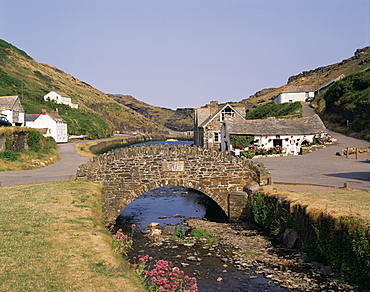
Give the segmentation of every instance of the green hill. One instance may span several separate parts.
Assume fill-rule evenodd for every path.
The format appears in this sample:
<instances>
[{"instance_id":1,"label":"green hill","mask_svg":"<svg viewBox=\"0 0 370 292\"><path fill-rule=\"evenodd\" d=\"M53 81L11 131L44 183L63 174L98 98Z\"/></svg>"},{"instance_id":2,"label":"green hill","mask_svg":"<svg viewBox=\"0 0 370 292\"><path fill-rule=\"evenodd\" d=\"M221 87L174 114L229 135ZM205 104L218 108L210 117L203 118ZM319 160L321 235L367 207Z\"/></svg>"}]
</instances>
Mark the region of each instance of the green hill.
<instances>
[{"instance_id":1,"label":"green hill","mask_svg":"<svg viewBox=\"0 0 370 292\"><path fill-rule=\"evenodd\" d=\"M158 124L174 131L192 131L194 126L193 118L194 114L194 110L191 108L180 108L175 111L170 109L159 107L152 106L144 102L140 101L129 95L108 95L119 103L124 105L128 107L142 115L147 118L158 123Z\"/></svg>"},{"instance_id":2,"label":"green hill","mask_svg":"<svg viewBox=\"0 0 370 292\"><path fill-rule=\"evenodd\" d=\"M336 131L353 136L365 139L370 140L370 68L362 72L352 74L334 83L330 88L319 95L316 96L313 102L317 107L318 112L328 127Z\"/></svg>"},{"instance_id":3,"label":"green hill","mask_svg":"<svg viewBox=\"0 0 370 292\"><path fill-rule=\"evenodd\" d=\"M322 67L317 68L313 70L305 71L299 74L289 77L286 84L280 87L263 89L248 98L241 101L247 108L252 108L260 106L271 101L276 97L288 86L314 86L315 90L319 88L323 85L343 74L347 76L351 74L360 72L370 68L370 46L356 50L353 56L338 63Z\"/></svg>"},{"instance_id":4,"label":"green hill","mask_svg":"<svg viewBox=\"0 0 370 292\"><path fill-rule=\"evenodd\" d=\"M49 111L53 110L57 107L61 116L68 122L69 134L86 134L93 138L100 138L110 136L114 130L119 130L149 132L155 132L160 130L160 126L129 108L117 102L106 94L62 71L50 65L39 63L26 54L26 53L3 40L0 40L0 96L15 95L20 96L22 104L28 114L34 114L41 113L42 107ZM44 101L43 96L53 89L66 93L79 105L79 109L72 109L67 106Z\"/></svg>"}]
</instances>

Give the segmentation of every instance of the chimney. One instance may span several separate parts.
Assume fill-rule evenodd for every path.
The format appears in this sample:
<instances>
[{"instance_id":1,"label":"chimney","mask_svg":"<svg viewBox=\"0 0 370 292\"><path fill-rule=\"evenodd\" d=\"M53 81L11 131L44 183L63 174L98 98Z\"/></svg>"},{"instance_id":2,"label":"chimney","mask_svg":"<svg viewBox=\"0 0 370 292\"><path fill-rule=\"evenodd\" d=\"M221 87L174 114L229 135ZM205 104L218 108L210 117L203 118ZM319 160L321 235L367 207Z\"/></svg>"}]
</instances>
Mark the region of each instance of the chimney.
<instances>
[{"instance_id":1,"label":"chimney","mask_svg":"<svg viewBox=\"0 0 370 292\"><path fill-rule=\"evenodd\" d=\"M42 115L46 115L46 109L42 109Z\"/></svg>"},{"instance_id":2,"label":"chimney","mask_svg":"<svg viewBox=\"0 0 370 292\"><path fill-rule=\"evenodd\" d=\"M218 109L218 101L211 101L210 103L211 115L213 115L217 113Z\"/></svg>"}]
</instances>

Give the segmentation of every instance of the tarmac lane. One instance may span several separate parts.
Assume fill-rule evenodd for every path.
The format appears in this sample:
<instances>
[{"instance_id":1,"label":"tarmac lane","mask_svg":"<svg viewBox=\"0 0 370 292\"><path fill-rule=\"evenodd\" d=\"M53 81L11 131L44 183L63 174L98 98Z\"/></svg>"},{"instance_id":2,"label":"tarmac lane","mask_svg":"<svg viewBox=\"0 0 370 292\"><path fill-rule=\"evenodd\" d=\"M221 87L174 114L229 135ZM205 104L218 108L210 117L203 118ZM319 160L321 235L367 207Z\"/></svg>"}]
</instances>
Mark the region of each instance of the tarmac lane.
<instances>
[{"instance_id":1,"label":"tarmac lane","mask_svg":"<svg viewBox=\"0 0 370 292\"><path fill-rule=\"evenodd\" d=\"M88 161L91 158L79 156L76 152L76 144L82 142L72 142L74 143L58 144L59 148L60 154L61 159L56 163L39 169L19 171L14 171L0 172L0 181L2 186L16 185L36 183L44 182L59 181L69 180L71 176L75 176L79 165L80 165Z\"/></svg>"},{"instance_id":2,"label":"tarmac lane","mask_svg":"<svg viewBox=\"0 0 370 292\"><path fill-rule=\"evenodd\" d=\"M358 159L353 155L348 157L335 155L347 147L356 147L363 148L370 147L370 142L354 138L334 132L328 130L328 134L337 139L337 143L327 147L305 155L295 155L280 157L273 157L254 159L252 161L258 161L264 164L271 174L273 182L278 182L304 184L313 184L326 186L343 187L345 182L351 188L370 190L370 161L365 160L370 158L370 154L359 154ZM75 176L78 168L82 164L88 161L91 158L79 156L76 152L76 143L82 142L72 142L74 143L59 144L61 160L58 162L43 168L24 171L18 171L0 172L0 181L2 186L16 185L45 182L69 180L71 176Z\"/></svg>"}]
</instances>

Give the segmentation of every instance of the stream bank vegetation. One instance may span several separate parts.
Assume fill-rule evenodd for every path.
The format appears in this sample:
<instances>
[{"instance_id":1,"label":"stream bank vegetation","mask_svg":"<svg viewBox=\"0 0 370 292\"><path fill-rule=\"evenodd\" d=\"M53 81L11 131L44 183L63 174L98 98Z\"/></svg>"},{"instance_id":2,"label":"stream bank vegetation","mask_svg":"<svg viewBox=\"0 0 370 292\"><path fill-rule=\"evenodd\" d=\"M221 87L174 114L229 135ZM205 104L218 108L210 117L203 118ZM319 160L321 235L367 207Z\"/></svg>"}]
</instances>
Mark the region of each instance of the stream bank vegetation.
<instances>
[{"instance_id":1,"label":"stream bank vegetation","mask_svg":"<svg viewBox=\"0 0 370 292\"><path fill-rule=\"evenodd\" d=\"M140 255L133 257L133 263L128 263L129 267L137 274L148 291L155 292L159 291L166 292L197 292L198 290L197 281L195 277L190 277L184 274L184 272L179 268L174 266L171 262L163 260L154 260L150 255ZM118 253L127 256L129 251L134 243L133 238L133 234L137 225L133 224L131 226L131 233L127 235L123 233L122 228L115 231L115 226L113 225L109 228L112 233L113 241L112 240L113 247ZM176 228L176 234L182 241L185 236L185 227L179 224ZM202 230L196 234L197 236L210 234L204 230Z\"/></svg>"},{"instance_id":2,"label":"stream bank vegetation","mask_svg":"<svg viewBox=\"0 0 370 292\"><path fill-rule=\"evenodd\" d=\"M339 271L340 280L346 283L354 284L365 290L370 289L370 221L367 217L369 208L368 192L364 191L350 194L348 192L344 194L337 190L336 195L332 193L330 207L318 205L317 200L323 204L328 200L327 194L320 196L305 196L296 192L283 192L276 187L253 195L250 201L251 216L255 222L264 228L266 232L283 240L284 232L294 230L297 234L296 247L308 253L311 260L321 262ZM363 208L367 209L362 215L356 212L345 212L339 204L352 204L359 203L364 198ZM345 202L335 202L343 200Z\"/></svg>"}]
</instances>

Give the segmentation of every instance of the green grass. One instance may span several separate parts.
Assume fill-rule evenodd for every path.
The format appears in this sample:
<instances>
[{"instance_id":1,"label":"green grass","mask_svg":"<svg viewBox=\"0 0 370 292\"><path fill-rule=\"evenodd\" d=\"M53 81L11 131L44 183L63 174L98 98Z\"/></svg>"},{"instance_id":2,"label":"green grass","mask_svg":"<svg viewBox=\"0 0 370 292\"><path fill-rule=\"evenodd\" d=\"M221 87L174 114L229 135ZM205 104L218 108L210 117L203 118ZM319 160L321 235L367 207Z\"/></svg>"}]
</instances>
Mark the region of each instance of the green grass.
<instances>
[{"instance_id":1,"label":"green grass","mask_svg":"<svg viewBox=\"0 0 370 292\"><path fill-rule=\"evenodd\" d=\"M253 119L265 119L269 117L284 118L298 118L302 117L302 106L300 102L288 103L276 104L273 102L271 102L254 109L249 109L246 114L246 119L250 120Z\"/></svg>"},{"instance_id":2,"label":"green grass","mask_svg":"<svg viewBox=\"0 0 370 292\"><path fill-rule=\"evenodd\" d=\"M2 234L0 244L0 291L144 291L122 258L111 249L111 237L109 233L102 225L101 203L102 189L101 185L85 182L68 181L5 187L0 188L0 224Z\"/></svg>"}]
</instances>

